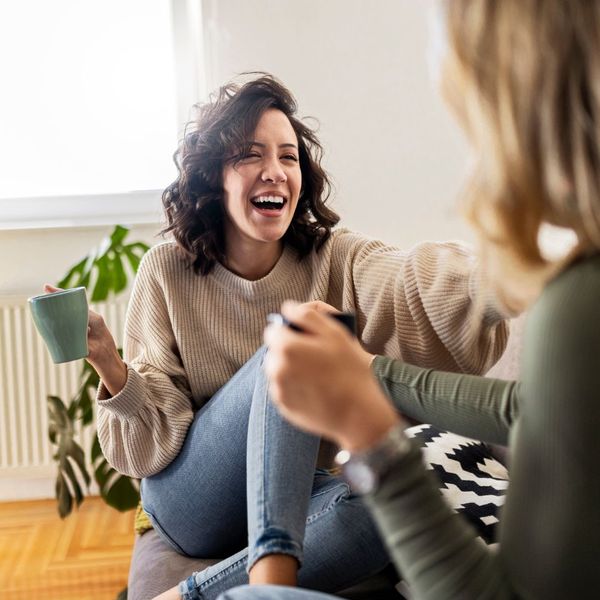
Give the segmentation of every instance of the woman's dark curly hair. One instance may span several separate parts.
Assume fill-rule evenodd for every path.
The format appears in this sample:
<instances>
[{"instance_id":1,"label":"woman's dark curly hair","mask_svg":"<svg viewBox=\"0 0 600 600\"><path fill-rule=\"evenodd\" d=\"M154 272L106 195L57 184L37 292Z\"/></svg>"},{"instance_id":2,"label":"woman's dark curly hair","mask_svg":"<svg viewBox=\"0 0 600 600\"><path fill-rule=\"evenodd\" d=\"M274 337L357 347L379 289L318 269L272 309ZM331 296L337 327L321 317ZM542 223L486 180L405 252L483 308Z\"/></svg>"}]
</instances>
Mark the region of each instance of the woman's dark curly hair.
<instances>
[{"instance_id":1,"label":"woman's dark curly hair","mask_svg":"<svg viewBox=\"0 0 600 600\"><path fill-rule=\"evenodd\" d=\"M205 275L211 271L216 261L224 262L225 254L223 192L223 169L227 162L237 163L247 152L259 119L267 109L278 109L288 117L298 139L299 162L302 175L302 187L297 207L290 225L283 238L284 243L293 247L302 259L314 249L318 250L331 234L331 229L339 220L338 215L325 205L330 193L330 182L321 165L322 148L313 130L296 117L297 104L291 93L275 78L267 73L242 85L233 83L221 87L208 103L197 106L197 118L188 125L184 138L174 156L179 173L177 180L164 191L162 197L167 223L162 233L172 233L179 246L190 260L195 272Z\"/></svg>"}]
</instances>

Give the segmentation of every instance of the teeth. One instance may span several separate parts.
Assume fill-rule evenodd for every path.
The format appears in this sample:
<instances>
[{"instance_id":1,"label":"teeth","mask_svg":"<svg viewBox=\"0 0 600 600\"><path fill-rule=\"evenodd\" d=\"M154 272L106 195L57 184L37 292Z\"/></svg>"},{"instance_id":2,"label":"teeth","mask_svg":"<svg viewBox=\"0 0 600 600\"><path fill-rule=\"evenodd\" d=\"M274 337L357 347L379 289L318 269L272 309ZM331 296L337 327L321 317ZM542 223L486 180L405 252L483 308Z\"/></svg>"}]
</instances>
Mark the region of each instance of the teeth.
<instances>
[{"instance_id":1,"label":"teeth","mask_svg":"<svg viewBox=\"0 0 600 600\"><path fill-rule=\"evenodd\" d=\"M270 202L269 203L284 205L284 200L282 197L276 196L261 196L253 199L253 202L258 204Z\"/></svg>"}]
</instances>

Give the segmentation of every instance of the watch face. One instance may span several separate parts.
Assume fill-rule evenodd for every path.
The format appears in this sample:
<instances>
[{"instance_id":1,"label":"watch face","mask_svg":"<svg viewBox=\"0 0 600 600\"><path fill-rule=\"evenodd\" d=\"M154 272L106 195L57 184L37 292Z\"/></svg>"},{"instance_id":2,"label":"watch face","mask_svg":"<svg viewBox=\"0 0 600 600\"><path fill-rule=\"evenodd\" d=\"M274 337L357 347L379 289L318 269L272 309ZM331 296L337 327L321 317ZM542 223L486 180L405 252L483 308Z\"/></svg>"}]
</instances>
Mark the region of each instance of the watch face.
<instances>
[{"instance_id":1,"label":"watch face","mask_svg":"<svg viewBox=\"0 0 600 600\"><path fill-rule=\"evenodd\" d=\"M344 474L353 492L362 495L371 492L375 487L377 482L377 478L373 470L367 464L357 461L348 461L344 467Z\"/></svg>"}]
</instances>

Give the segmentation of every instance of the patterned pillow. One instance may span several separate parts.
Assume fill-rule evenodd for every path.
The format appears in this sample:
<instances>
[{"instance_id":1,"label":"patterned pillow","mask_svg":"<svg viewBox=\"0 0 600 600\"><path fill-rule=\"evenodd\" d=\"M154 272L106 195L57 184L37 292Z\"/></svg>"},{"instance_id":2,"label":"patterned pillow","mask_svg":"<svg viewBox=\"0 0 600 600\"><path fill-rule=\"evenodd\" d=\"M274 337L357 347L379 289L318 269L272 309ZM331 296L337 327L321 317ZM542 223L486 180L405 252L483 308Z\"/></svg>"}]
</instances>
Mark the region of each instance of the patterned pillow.
<instances>
[{"instance_id":1,"label":"patterned pillow","mask_svg":"<svg viewBox=\"0 0 600 600\"><path fill-rule=\"evenodd\" d=\"M430 425L419 425L406 430L407 435L418 440L422 447L424 461L429 469L434 471L440 480L440 490L452 508L465 517L474 526L481 537L487 544L495 543L495 529L498 522L498 512L503 503L508 485L508 472L505 466L495 459L489 447L484 443L440 430Z\"/></svg>"}]
</instances>

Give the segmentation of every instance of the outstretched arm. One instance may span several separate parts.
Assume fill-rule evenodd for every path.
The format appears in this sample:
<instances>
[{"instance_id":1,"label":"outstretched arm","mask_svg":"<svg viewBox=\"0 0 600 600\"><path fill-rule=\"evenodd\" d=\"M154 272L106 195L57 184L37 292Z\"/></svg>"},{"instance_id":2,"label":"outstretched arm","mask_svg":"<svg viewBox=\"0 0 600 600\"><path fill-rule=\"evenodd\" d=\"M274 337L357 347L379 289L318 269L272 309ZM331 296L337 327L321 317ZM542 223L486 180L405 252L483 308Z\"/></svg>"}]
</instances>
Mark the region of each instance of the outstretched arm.
<instances>
[{"instance_id":1,"label":"outstretched arm","mask_svg":"<svg viewBox=\"0 0 600 600\"><path fill-rule=\"evenodd\" d=\"M335 238L332 273L343 273L343 279L331 281L331 303L357 314L359 338L367 351L401 360L418 366L465 373L483 374L497 361L505 347L508 336L507 315L501 312L490 294L486 294L481 285L481 271L472 253L461 244L453 242L427 242L405 250L349 232L345 232Z\"/></svg>"}]
</instances>

